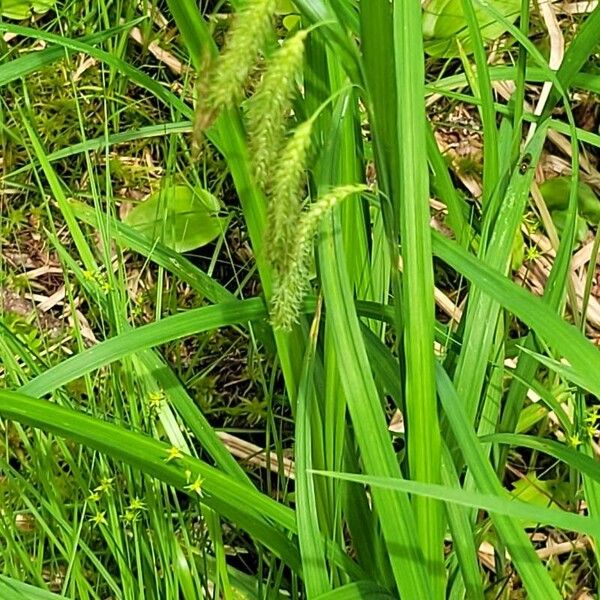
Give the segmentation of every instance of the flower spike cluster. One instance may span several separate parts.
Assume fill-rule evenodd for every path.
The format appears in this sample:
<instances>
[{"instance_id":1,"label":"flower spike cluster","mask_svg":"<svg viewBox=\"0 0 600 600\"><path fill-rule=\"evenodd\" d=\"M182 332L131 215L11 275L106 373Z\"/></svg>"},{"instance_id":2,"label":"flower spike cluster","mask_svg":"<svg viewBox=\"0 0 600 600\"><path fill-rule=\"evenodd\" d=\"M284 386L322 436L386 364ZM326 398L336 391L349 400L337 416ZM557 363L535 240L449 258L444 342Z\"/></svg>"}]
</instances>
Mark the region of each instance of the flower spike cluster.
<instances>
[{"instance_id":1,"label":"flower spike cluster","mask_svg":"<svg viewBox=\"0 0 600 600\"><path fill-rule=\"evenodd\" d=\"M363 192L366 188L361 185L349 185L336 188L303 209L313 123L321 110L298 125L291 134L286 134L287 124L293 113L293 100L298 91L297 79L302 67L305 43L309 30L300 30L284 42L267 60L264 71L252 97L248 99L245 119L253 174L256 183L266 195L268 202L265 248L274 272L274 289L271 301L271 322L275 328L289 330L298 322L304 298L309 288L313 243L320 222L329 211L346 197ZM213 123L221 110L239 104L246 82L267 39L277 0L250 0L236 16L223 51L207 69L196 115L195 132L201 132Z\"/></svg>"}]
</instances>

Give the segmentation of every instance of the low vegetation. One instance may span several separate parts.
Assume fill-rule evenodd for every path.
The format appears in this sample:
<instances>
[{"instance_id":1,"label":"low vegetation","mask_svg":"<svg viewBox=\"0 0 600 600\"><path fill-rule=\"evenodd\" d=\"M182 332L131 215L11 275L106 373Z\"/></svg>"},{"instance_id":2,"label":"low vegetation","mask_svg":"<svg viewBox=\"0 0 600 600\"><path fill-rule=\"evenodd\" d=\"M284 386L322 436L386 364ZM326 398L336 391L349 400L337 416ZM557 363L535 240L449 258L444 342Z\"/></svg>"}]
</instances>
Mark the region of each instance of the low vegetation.
<instances>
[{"instance_id":1,"label":"low vegetation","mask_svg":"<svg viewBox=\"0 0 600 600\"><path fill-rule=\"evenodd\" d=\"M543 4L500 0L333 0L329 2L271 0L106 2L5 0L0 6L0 244L0 569L0 598L153 599L558 598L596 598L598 587L600 520L599 412L600 374L599 201L600 8L590 3Z\"/></svg>"}]
</instances>

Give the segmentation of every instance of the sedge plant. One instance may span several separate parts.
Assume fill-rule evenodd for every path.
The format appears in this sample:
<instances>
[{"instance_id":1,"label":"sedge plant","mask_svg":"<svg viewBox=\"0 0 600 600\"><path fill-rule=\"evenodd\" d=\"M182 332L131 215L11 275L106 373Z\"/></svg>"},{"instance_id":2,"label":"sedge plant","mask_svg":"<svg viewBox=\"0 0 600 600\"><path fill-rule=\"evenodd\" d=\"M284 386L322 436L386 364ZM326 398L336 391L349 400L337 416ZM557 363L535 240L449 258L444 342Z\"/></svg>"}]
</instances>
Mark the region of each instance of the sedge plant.
<instances>
[{"instance_id":1,"label":"sedge plant","mask_svg":"<svg viewBox=\"0 0 600 600\"><path fill-rule=\"evenodd\" d=\"M65 292L74 312L76 289L97 312L102 338L87 349L78 328L76 354L48 362L30 352L10 331L0 338L0 350L9 378L0 393L0 415L15 428L36 469L13 468L7 447L3 473L44 534L33 543L18 538L2 550L3 585L47 587L45 552L62 575L60 593L67 597L138 597L135 590L145 589L147 597L463 598L505 597L560 598L565 593L550 561L536 553L530 523L575 541L578 534L595 550L600 531L598 492L600 470L594 460L590 411L600 393L600 353L570 321L566 309L577 212L577 176L572 179L569 212L544 294L540 299L510 280L512 251L527 206L534 173L551 130L570 137L573 172L577 173L581 131L575 126L570 105L571 85L592 91L596 82L585 66L597 50L600 8L587 15L555 73L529 39L529 13L523 9L520 27L505 19L519 58L512 67L490 67L474 8L503 19L490 3L468 0L461 2L475 52L462 57L464 71L432 80L425 70L420 1L412 0L319 3L295 0L296 29L283 37L275 26L278 4L273 0L235 0L223 47L218 48L208 22L191 0L166 2L197 81L183 100L128 61L123 42L101 46L105 33L81 39L0 22L0 30L51 44L33 60L25 55L0 64L0 85L19 85L24 105L14 110L20 143L27 149L34 190L53 199L45 207L68 231L69 245L53 226L48 238L72 280ZM162 243L144 236L118 219L108 170L103 195L98 184L85 193L67 189L54 163L80 154L95 185L101 180L89 153L121 142L164 136L173 172L180 150L196 170L212 149L223 157L252 251L261 293L248 298ZM290 417L296 473L293 482L280 470L276 492L255 482L228 450L159 349L175 340L233 326L271 357ZM73 52L84 52L104 66L107 86L118 95L121 74L171 111L164 124L126 132L109 130L89 140L80 114L81 143L49 153L36 127L37 109L28 92L26 75ZM460 100L478 111L484 143L482 196L469 206L455 184L427 118L425 98L433 93L455 98L460 88ZM547 508L517 498L505 484L509 448L531 449L560 461L556 469L586 501L586 515L573 506ZM153 322L132 325L124 249L157 266L160 282L175 276L207 301L205 305L164 315L162 294ZM435 309L438 265L467 279L466 308L458 326L442 321ZM525 85L543 79L554 85L544 110L537 118L516 106L494 103L492 81L515 80L515 103L523 103ZM557 414L563 439L548 440L542 428L521 429L529 389L540 392L544 422ZM66 508L55 488L60 469L49 448L57 447L77 490L75 510ZM230 556L224 536L234 528L246 539L257 560L244 570ZM433 195L445 206L451 236L432 230L430 200ZM396 410L405 417L400 450L389 432L389 416ZM482 566L478 551L484 541L495 549L494 570ZM586 557L587 585L596 586L597 559ZM16 521L4 511L0 525L7 539ZM75 382L82 382L88 404L74 397ZM562 102L566 123L554 118L553 109ZM567 391L558 401L551 393L562 383ZM193 537L194 523L201 523L204 538ZM106 36L126 35L119 23ZM113 116L119 109L106 100L104 109ZM100 235L100 246L90 244L90 231ZM586 143L600 145L597 135L585 135ZM278 435L271 424L264 445ZM531 82L526 57L536 64Z\"/></svg>"}]
</instances>

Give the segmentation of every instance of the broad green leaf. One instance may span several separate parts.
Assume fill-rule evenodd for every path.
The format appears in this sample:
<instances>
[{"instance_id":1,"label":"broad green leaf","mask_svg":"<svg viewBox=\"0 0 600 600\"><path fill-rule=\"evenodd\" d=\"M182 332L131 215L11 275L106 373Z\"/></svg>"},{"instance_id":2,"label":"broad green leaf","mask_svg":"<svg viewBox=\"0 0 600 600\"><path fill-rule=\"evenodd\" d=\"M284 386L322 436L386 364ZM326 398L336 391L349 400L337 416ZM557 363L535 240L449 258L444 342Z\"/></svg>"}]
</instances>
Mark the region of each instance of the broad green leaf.
<instances>
[{"instance_id":1,"label":"broad green leaf","mask_svg":"<svg viewBox=\"0 0 600 600\"><path fill-rule=\"evenodd\" d=\"M215 215L220 208L218 200L206 190L168 182L165 186L133 209L123 221L151 240L161 240L164 245L178 252L185 252L197 249L209 243L225 231L229 219Z\"/></svg>"},{"instance_id":2,"label":"broad green leaf","mask_svg":"<svg viewBox=\"0 0 600 600\"><path fill-rule=\"evenodd\" d=\"M571 180L571 176L562 176L546 180L540 187L540 191L548 208L551 213L561 211L565 211L568 207ZM600 201L591 187L586 183L579 181L577 191L578 208L580 215L586 219L589 223L596 224L600 221Z\"/></svg>"},{"instance_id":3,"label":"broad green leaf","mask_svg":"<svg viewBox=\"0 0 600 600\"><path fill-rule=\"evenodd\" d=\"M569 213L567 210L558 210L550 213L552 218L553 223L558 233L562 236L563 232L565 229ZM580 243L586 238L589 230L586 220L581 216L577 215L576 224L575 240Z\"/></svg>"},{"instance_id":4,"label":"broad green leaf","mask_svg":"<svg viewBox=\"0 0 600 600\"><path fill-rule=\"evenodd\" d=\"M473 49L461 0L430 0L424 3L423 22L423 33L425 40L425 49L428 54L439 57L458 57L458 43L465 52L471 53ZM475 12L484 40L489 41L496 40L507 31L506 27L488 14L482 8L475 6ZM495 9L512 22L519 16L520 0L491 0Z\"/></svg>"},{"instance_id":5,"label":"broad green leaf","mask_svg":"<svg viewBox=\"0 0 600 600\"><path fill-rule=\"evenodd\" d=\"M286 29L286 30L291 31L301 22L300 16L292 14L284 17L282 23Z\"/></svg>"},{"instance_id":6,"label":"broad green leaf","mask_svg":"<svg viewBox=\"0 0 600 600\"><path fill-rule=\"evenodd\" d=\"M99 216L93 208L79 201L71 200L70 203L77 218L97 229L101 219L110 224L109 230L115 240L141 254L169 271L186 282L195 290L206 296L212 302L225 302L236 299L234 295L185 257L172 250L159 242L150 240L133 228L108 215Z\"/></svg>"},{"instance_id":7,"label":"broad green leaf","mask_svg":"<svg viewBox=\"0 0 600 600\"><path fill-rule=\"evenodd\" d=\"M565 500L568 495L569 485L557 480L546 480L540 479L533 473L527 475L523 478L516 481L513 485L512 495L522 501L532 505L556 510L560 510L559 498ZM533 528L537 527L537 520L533 519L528 519L522 524L526 528Z\"/></svg>"},{"instance_id":8,"label":"broad green leaf","mask_svg":"<svg viewBox=\"0 0 600 600\"><path fill-rule=\"evenodd\" d=\"M29 18L33 13L42 14L51 9L56 2L56 0L3 0L0 4L2 16L9 19L22 20Z\"/></svg>"},{"instance_id":9,"label":"broad green leaf","mask_svg":"<svg viewBox=\"0 0 600 600\"><path fill-rule=\"evenodd\" d=\"M276 13L279 14L285 15L296 12L295 8L293 4L290 0L278 0L277 4Z\"/></svg>"}]
</instances>

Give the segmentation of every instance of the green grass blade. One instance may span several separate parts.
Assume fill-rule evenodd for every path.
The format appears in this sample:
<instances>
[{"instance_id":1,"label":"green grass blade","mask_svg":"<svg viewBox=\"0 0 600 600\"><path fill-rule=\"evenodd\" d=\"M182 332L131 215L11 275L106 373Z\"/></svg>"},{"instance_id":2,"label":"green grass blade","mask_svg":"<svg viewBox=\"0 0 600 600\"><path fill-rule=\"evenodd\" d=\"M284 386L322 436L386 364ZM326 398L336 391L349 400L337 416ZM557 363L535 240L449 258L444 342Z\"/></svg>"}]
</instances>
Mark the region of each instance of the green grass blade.
<instances>
[{"instance_id":1,"label":"green grass blade","mask_svg":"<svg viewBox=\"0 0 600 600\"><path fill-rule=\"evenodd\" d=\"M0 65L0 86L4 86L11 82L22 78L43 68L44 67L65 57L65 49L59 45L33 52L27 54ZM141 17L126 23L80 38L79 42L88 46L93 46L118 34L131 29L147 18ZM35 30L29 30L30 34ZM71 53L76 50L70 49Z\"/></svg>"},{"instance_id":2,"label":"green grass blade","mask_svg":"<svg viewBox=\"0 0 600 600\"><path fill-rule=\"evenodd\" d=\"M52 152L47 154L46 158L49 162L53 162L79 154L106 149L115 145L124 144L129 142L158 137L165 137L172 134L190 133L192 130L192 123L188 120L174 122L167 122L160 124L152 125L87 140ZM10 177L12 178L21 173L31 170L36 163L32 163L21 167L10 172ZM65 49L59 49L63 54Z\"/></svg>"},{"instance_id":3,"label":"green grass blade","mask_svg":"<svg viewBox=\"0 0 600 600\"><path fill-rule=\"evenodd\" d=\"M508 501L507 494L498 480L474 431L461 399L444 369L438 364L436 372L439 396L443 409L452 430L453 435L478 489L482 493L490 496L498 511L514 510L515 505ZM506 512L491 515L494 524L503 542L506 546L529 594L534 598L552 598L557 600L560 596L547 572L539 560L522 528L513 520L505 516ZM579 527L580 520L575 518L580 516L565 513L563 524L568 521L571 526ZM535 514L534 520L540 519L539 507L532 509L526 505L520 509ZM466 492L467 499L471 498L471 492Z\"/></svg>"},{"instance_id":4,"label":"green grass blade","mask_svg":"<svg viewBox=\"0 0 600 600\"><path fill-rule=\"evenodd\" d=\"M511 498L507 494L485 493L466 491L438 484L428 484L412 480L356 474L322 471L312 471L317 475L332 477L385 489L401 491L467 507L486 510L496 517L508 518L516 520L532 520L538 523L549 525L589 535L598 535L600 531L600 521L587 517L557 509L550 509ZM551 581L523 530L519 529L520 535L511 538L507 545L510 549L512 557L519 570L519 564L526 565L527 577L536 573L543 573L538 583L533 577L525 583L529 590L542 590L544 585ZM503 533L511 530L497 524L500 520L495 518L496 525ZM556 588L548 586L547 591L552 591L549 597L556 597Z\"/></svg>"},{"instance_id":5,"label":"green grass blade","mask_svg":"<svg viewBox=\"0 0 600 600\"><path fill-rule=\"evenodd\" d=\"M454 376L457 391L464 402L470 419L474 421L478 409L486 371L491 349L502 298L490 295L484 287L472 286L466 314L462 348ZM527 169L523 174L519 169L515 169L505 195L496 211L490 204L487 211L482 238L490 251L481 250L480 255L485 257L485 264L492 270L504 273L508 270L514 239L526 204L533 175L533 169ZM537 164L546 134L544 128L540 128L526 149L533 165ZM494 199L501 199L498 195Z\"/></svg>"},{"instance_id":6,"label":"green grass blade","mask_svg":"<svg viewBox=\"0 0 600 600\"><path fill-rule=\"evenodd\" d=\"M519 32L518 41L526 48L528 55L532 54L531 50L534 50L533 57L540 66L528 65L525 79L526 83L538 83L554 79L556 72L552 71L543 57L529 39ZM427 85L426 89L428 93L443 93L455 89L464 88L467 84L466 74L461 72L443 77ZM576 88L596 93L600 90L600 76L587 72L580 72L572 77L571 85ZM514 80L518 78L518 68L513 66L499 65L488 68L491 81Z\"/></svg>"},{"instance_id":7,"label":"green grass blade","mask_svg":"<svg viewBox=\"0 0 600 600\"><path fill-rule=\"evenodd\" d=\"M477 79L475 93L481 100L480 110L483 129L483 200L484 204L489 201L499 182L500 169L499 164L499 154L498 133L490 78L481 29L471 0L461 0L461 4L468 28L473 50L477 70L476 75Z\"/></svg>"},{"instance_id":8,"label":"green grass blade","mask_svg":"<svg viewBox=\"0 0 600 600\"><path fill-rule=\"evenodd\" d=\"M249 479L244 470L223 444L206 418L200 410L196 402L192 399L168 364L154 350L144 350L137 353L133 360L140 362L141 368L146 370L149 376L155 380L160 389L164 391L167 397L185 424L193 433L198 441L213 459L219 468L230 475L236 477L241 483L249 483Z\"/></svg>"},{"instance_id":9,"label":"green grass blade","mask_svg":"<svg viewBox=\"0 0 600 600\"><path fill-rule=\"evenodd\" d=\"M4 417L68 438L124 462L173 486L182 491L199 476L203 479L202 489L204 494L202 501L222 515L236 522L277 554L295 569L301 572L299 556L295 547L273 523L291 532L295 532L296 526L293 512L270 498L199 460L183 453L179 459L167 462L169 446L146 436L58 405L14 392L0 391L0 413Z\"/></svg>"},{"instance_id":10,"label":"green grass blade","mask_svg":"<svg viewBox=\"0 0 600 600\"><path fill-rule=\"evenodd\" d=\"M516 67L517 73L515 83L515 90L510 101L514 110L512 118L513 138L510 158L513 163L518 159L523 136L523 117L525 97L525 82L527 66L527 50L520 44ZM528 36L530 28L530 2L522 2L520 11L519 22L519 26L524 36Z\"/></svg>"},{"instance_id":11,"label":"green grass blade","mask_svg":"<svg viewBox=\"0 0 600 600\"><path fill-rule=\"evenodd\" d=\"M572 366L568 370L565 366L565 374L574 373L578 379L578 383L596 395L600 395L600 383L595 373L600 372L600 352L573 326L564 321L540 299L517 285L499 273L483 265L454 242L433 231L433 245L434 253L459 272L478 285L503 306L535 330L538 335L550 346L559 350Z\"/></svg>"},{"instance_id":12,"label":"green grass blade","mask_svg":"<svg viewBox=\"0 0 600 600\"><path fill-rule=\"evenodd\" d=\"M514 432L525 401L528 387L524 382L530 382L535 381L535 377L539 364L535 357L529 353L537 350L534 335L530 333L523 345L524 349L519 354L516 369L504 402L502 414L497 427L497 431L508 432ZM544 290L543 301L559 315L563 306L565 292L568 288L570 281L573 239L570 235L563 235ZM504 448L500 452L498 458L498 465L499 473L503 471L508 449ZM560 417L565 414L559 402L553 402L559 406L551 408ZM571 227L575 226L574 219L575 215L573 210L569 218ZM563 417L562 422L566 422Z\"/></svg>"},{"instance_id":13,"label":"green grass blade","mask_svg":"<svg viewBox=\"0 0 600 600\"><path fill-rule=\"evenodd\" d=\"M315 598L331 589L325 558L325 548L319 526L319 518L314 478L310 471L313 465L312 459L313 449L310 414L317 409L314 394L314 378L315 355L319 325L318 316L312 324L310 341L307 347L303 370L297 400L295 457L296 475L296 513L298 525L298 534L300 551L304 568L304 580L308 599Z\"/></svg>"},{"instance_id":14,"label":"green grass blade","mask_svg":"<svg viewBox=\"0 0 600 600\"><path fill-rule=\"evenodd\" d=\"M433 341L435 316L433 266L431 251L428 172L426 154L426 123L424 99L424 59L421 26L421 3L417 0L404 0L395 3L393 12L396 79L398 138L396 146L402 186L398 189L400 212L401 251L403 262L403 299L405 371L405 394L408 446L408 461L411 479L426 482L436 483L440 481L441 447L435 388ZM421 497L414 500L416 524L430 575L430 598L442 598L445 584L442 547L444 511L439 503Z\"/></svg>"},{"instance_id":15,"label":"green grass blade","mask_svg":"<svg viewBox=\"0 0 600 600\"><path fill-rule=\"evenodd\" d=\"M345 266L345 255L333 215L322 236L319 255L325 301L337 350L336 356L340 370L344 375L341 382L346 395L350 414L366 472L398 478L400 473L397 460L391 445L383 413L369 363L352 300L351 286ZM427 594L428 585L423 567L422 556L414 526L414 515L407 496L385 490L374 490L373 496L398 588L409 594Z\"/></svg>"},{"instance_id":16,"label":"green grass blade","mask_svg":"<svg viewBox=\"0 0 600 600\"><path fill-rule=\"evenodd\" d=\"M60 36L37 29L0 22L0 32L14 33L19 36L42 40L48 43L57 45L73 52L80 52L93 57L105 63L128 78L133 82L148 90L167 105L189 118L192 112L191 108L183 102L180 98L165 87L127 62L106 51L96 48L88 43Z\"/></svg>"},{"instance_id":17,"label":"green grass blade","mask_svg":"<svg viewBox=\"0 0 600 600\"><path fill-rule=\"evenodd\" d=\"M52 593L21 582L6 576L0 575L0 598L7 600L68 600L65 596Z\"/></svg>"},{"instance_id":18,"label":"green grass blade","mask_svg":"<svg viewBox=\"0 0 600 600\"><path fill-rule=\"evenodd\" d=\"M55 171L49 161L37 133L27 117L21 111L21 116L22 122L26 129L32 145L34 153L43 171L55 199L62 214L66 224L81 258L86 269L93 273L97 268L97 264L93 254L73 213L73 211L67 199L61 183Z\"/></svg>"},{"instance_id":19,"label":"green grass blade","mask_svg":"<svg viewBox=\"0 0 600 600\"><path fill-rule=\"evenodd\" d=\"M542 452L560 460L566 464L597 482L600 482L600 464L592 458L574 448L553 440L527 435L517 434L499 433L485 436L480 438L482 442L490 442L502 444L506 444L511 446L528 448Z\"/></svg>"},{"instance_id":20,"label":"green grass blade","mask_svg":"<svg viewBox=\"0 0 600 600\"><path fill-rule=\"evenodd\" d=\"M483 592L476 545L473 530L468 511L463 507L457 504L447 503L445 507L448 519L453 546L455 548L463 579L470 598L483 598ZM399 368L397 360L385 344L367 328L363 326L363 333L368 354L372 359L375 373L379 375L381 385L390 395L394 395L394 390L398 384L397 372ZM442 477L445 485L452 487L460 488L458 477L445 443L443 449ZM403 411L402 404L398 407Z\"/></svg>"},{"instance_id":21,"label":"green grass blade","mask_svg":"<svg viewBox=\"0 0 600 600\"><path fill-rule=\"evenodd\" d=\"M378 168L378 187L391 197L392 174L397 165L398 157L393 151L398 139L397 129L398 125L393 111L388 109L389 104L395 105L397 92L394 75L395 71L392 8L392 4L386 0L374 0L367 6L362 4L360 12L362 40L361 49L368 92L371 125L376 134L373 141Z\"/></svg>"},{"instance_id":22,"label":"green grass blade","mask_svg":"<svg viewBox=\"0 0 600 600\"><path fill-rule=\"evenodd\" d=\"M557 79L565 89L573 84L575 78L579 73L582 67L589 59L600 42L600 6L596 6L592 13L587 17L583 24L578 30L576 35L566 51L562 62L556 74ZM542 118L550 115L561 97L560 89L553 88L546 105Z\"/></svg>"},{"instance_id":23,"label":"green grass blade","mask_svg":"<svg viewBox=\"0 0 600 600\"><path fill-rule=\"evenodd\" d=\"M169 10L177 25L182 38L188 50L191 62L198 71L203 67L203 60L207 52L216 53L216 48L213 43L207 25L200 15L197 3L188 1L174 0L166 0Z\"/></svg>"},{"instance_id":24,"label":"green grass blade","mask_svg":"<svg viewBox=\"0 0 600 600\"><path fill-rule=\"evenodd\" d=\"M170 341L201 332L225 326L267 317L266 307L261 299L256 298L251 300L237 301L193 309L129 331L105 341L56 365L23 386L20 391L24 394L37 397L47 394L73 380L133 353Z\"/></svg>"},{"instance_id":25,"label":"green grass blade","mask_svg":"<svg viewBox=\"0 0 600 600\"><path fill-rule=\"evenodd\" d=\"M392 600L397 597L390 594L372 582L366 581L362 582L356 582L348 584L322 595L318 596L317 600Z\"/></svg>"},{"instance_id":26,"label":"green grass blade","mask_svg":"<svg viewBox=\"0 0 600 600\"><path fill-rule=\"evenodd\" d=\"M454 503L446 503L446 508L453 547L456 551L457 560L467 593L468 598L473 600L485 598L478 558L476 541L469 512L459 505ZM442 479L445 486L460 490L460 484L452 458L446 445L443 445Z\"/></svg>"},{"instance_id":27,"label":"green grass blade","mask_svg":"<svg viewBox=\"0 0 600 600\"><path fill-rule=\"evenodd\" d=\"M338 17L330 2L322 0L295 0L294 4L298 7L303 19L306 24L320 24L316 33L326 44L330 44L334 52L341 57L340 62L348 73L351 79L355 81L359 80L360 65L358 52L355 44ZM351 27L358 28L358 21L353 17Z\"/></svg>"},{"instance_id":28,"label":"green grass blade","mask_svg":"<svg viewBox=\"0 0 600 600\"><path fill-rule=\"evenodd\" d=\"M427 155L430 166L432 178L432 186L435 192L446 205L448 212L448 223L454 233L456 238L462 246L467 247L473 236L472 228L465 216L468 206L464 200L457 191L453 183L446 163L441 153L432 130L429 126L426 133Z\"/></svg>"}]
</instances>

